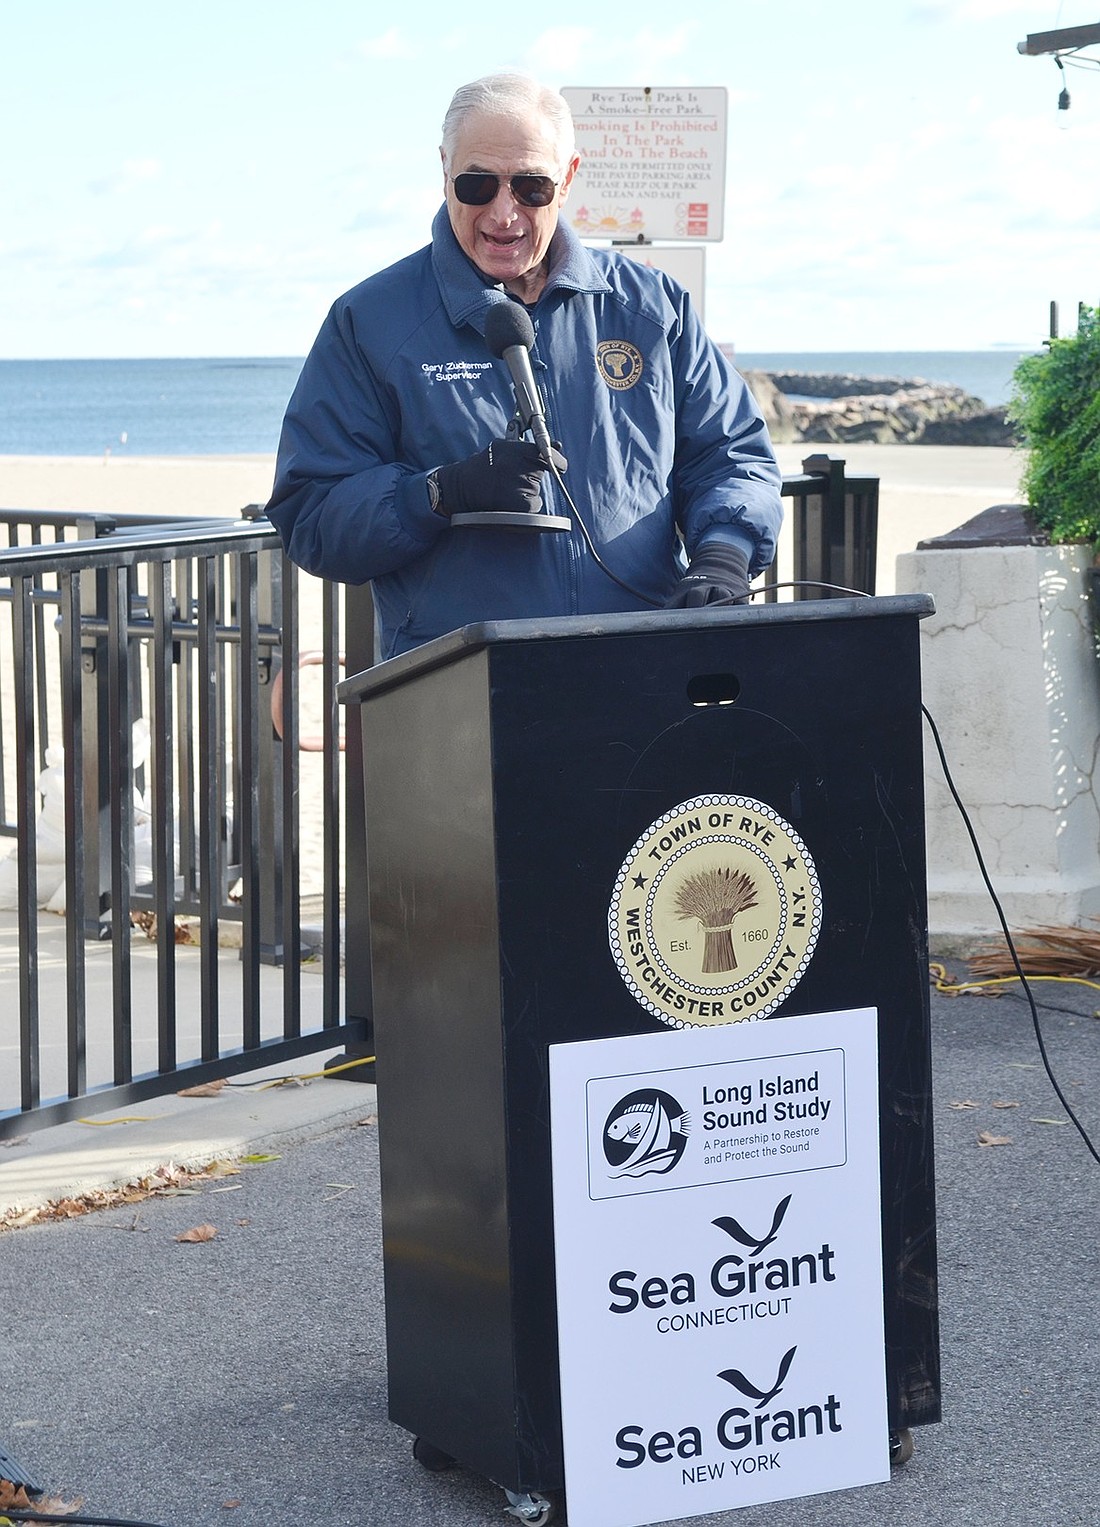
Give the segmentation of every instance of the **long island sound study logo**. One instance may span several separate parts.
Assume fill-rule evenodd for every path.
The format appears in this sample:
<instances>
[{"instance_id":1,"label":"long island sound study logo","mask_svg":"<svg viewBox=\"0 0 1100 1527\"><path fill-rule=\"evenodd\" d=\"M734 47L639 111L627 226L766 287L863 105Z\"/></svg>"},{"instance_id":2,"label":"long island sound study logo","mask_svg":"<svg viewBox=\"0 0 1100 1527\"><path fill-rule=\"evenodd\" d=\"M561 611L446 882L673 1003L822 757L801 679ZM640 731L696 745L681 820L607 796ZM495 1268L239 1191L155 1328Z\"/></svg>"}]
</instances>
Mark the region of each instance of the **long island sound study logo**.
<instances>
[{"instance_id":1,"label":"long island sound study logo","mask_svg":"<svg viewBox=\"0 0 1100 1527\"><path fill-rule=\"evenodd\" d=\"M608 1116L603 1131L603 1149L611 1179L669 1173L682 1157L691 1129L691 1119L672 1095L659 1089L642 1089L631 1093L616 1104Z\"/></svg>"},{"instance_id":2,"label":"long island sound study logo","mask_svg":"<svg viewBox=\"0 0 1100 1527\"><path fill-rule=\"evenodd\" d=\"M656 820L636 842L617 876L609 911L609 941L619 972L640 1005L672 1028L719 1025L768 1016L800 982L812 956L821 928L821 892L811 855L794 829L771 807L750 797L722 794L691 798Z\"/></svg>"}]
</instances>

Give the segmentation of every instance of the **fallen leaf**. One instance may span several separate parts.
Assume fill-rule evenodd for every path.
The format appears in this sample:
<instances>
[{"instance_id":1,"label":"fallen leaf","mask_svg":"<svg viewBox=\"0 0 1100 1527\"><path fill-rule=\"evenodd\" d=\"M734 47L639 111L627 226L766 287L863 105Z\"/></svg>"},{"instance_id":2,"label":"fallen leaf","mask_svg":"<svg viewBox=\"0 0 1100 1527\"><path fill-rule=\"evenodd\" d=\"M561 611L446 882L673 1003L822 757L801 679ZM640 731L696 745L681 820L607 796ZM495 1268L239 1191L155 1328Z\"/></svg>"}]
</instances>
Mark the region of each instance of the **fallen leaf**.
<instances>
[{"instance_id":1,"label":"fallen leaf","mask_svg":"<svg viewBox=\"0 0 1100 1527\"><path fill-rule=\"evenodd\" d=\"M29 1135L18 1135L0 1141L0 1148L8 1149L15 1148L24 1144L28 1141Z\"/></svg>"},{"instance_id":2,"label":"fallen leaf","mask_svg":"<svg viewBox=\"0 0 1100 1527\"><path fill-rule=\"evenodd\" d=\"M241 1175L239 1167L224 1159L214 1159L203 1170L203 1176L218 1178Z\"/></svg>"},{"instance_id":3,"label":"fallen leaf","mask_svg":"<svg viewBox=\"0 0 1100 1527\"><path fill-rule=\"evenodd\" d=\"M221 1078L180 1090L175 1094L182 1097L210 1097L219 1095L227 1083L227 1078Z\"/></svg>"},{"instance_id":4,"label":"fallen leaf","mask_svg":"<svg viewBox=\"0 0 1100 1527\"><path fill-rule=\"evenodd\" d=\"M240 1157L241 1161L247 1164L262 1164L272 1162L281 1159L280 1154L256 1153L252 1153Z\"/></svg>"},{"instance_id":5,"label":"fallen leaf","mask_svg":"<svg viewBox=\"0 0 1100 1527\"><path fill-rule=\"evenodd\" d=\"M6 1479L0 1479L0 1508L12 1507L18 1509L30 1509L33 1504L22 1485L16 1486L13 1482Z\"/></svg>"},{"instance_id":6,"label":"fallen leaf","mask_svg":"<svg viewBox=\"0 0 1100 1527\"><path fill-rule=\"evenodd\" d=\"M11 1481L0 1478L0 1512L10 1509L22 1512L41 1512L52 1516L68 1516L78 1511L82 1503L80 1499L68 1502L56 1498L40 1495L34 1502L30 1499L24 1486L17 1486ZM21 1517L20 1519L34 1521L40 1519L36 1517Z\"/></svg>"},{"instance_id":7,"label":"fallen leaf","mask_svg":"<svg viewBox=\"0 0 1100 1527\"><path fill-rule=\"evenodd\" d=\"M969 1099L959 1100L949 1102L947 1106L952 1109L956 1110L975 1109L981 1106L979 1102Z\"/></svg>"},{"instance_id":8,"label":"fallen leaf","mask_svg":"<svg viewBox=\"0 0 1100 1527\"><path fill-rule=\"evenodd\" d=\"M214 1239L217 1233L217 1228L209 1223L197 1225L173 1238L179 1243L199 1243L208 1242Z\"/></svg>"},{"instance_id":9,"label":"fallen leaf","mask_svg":"<svg viewBox=\"0 0 1100 1527\"><path fill-rule=\"evenodd\" d=\"M358 1126L371 1126L377 1123L377 1114L370 1114L356 1121Z\"/></svg>"},{"instance_id":10,"label":"fallen leaf","mask_svg":"<svg viewBox=\"0 0 1100 1527\"><path fill-rule=\"evenodd\" d=\"M1066 1125L1069 1121L1065 1119L1038 1117L1036 1118L1030 1118L1029 1122L1052 1125Z\"/></svg>"},{"instance_id":11,"label":"fallen leaf","mask_svg":"<svg viewBox=\"0 0 1100 1527\"><path fill-rule=\"evenodd\" d=\"M1009 1109L1018 1108L1020 1105L1018 1101L1002 1100L994 1100L991 1105L994 1109Z\"/></svg>"},{"instance_id":12,"label":"fallen leaf","mask_svg":"<svg viewBox=\"0 0 1100 1527\"><path fill-rule=\"evenodd\" d=\"M0 1215L0 1232L21 1228L45 1221L71 1218L94 1211L131 1204L152 1197L176 1196L183 1193L197 1194L202 1190L193 1185L203 1180L203 1175L169 1163L159 1167L152 1173L116 1189L94 1189L75 1197L68 1197L29 1209Z\"/></svg>"},{"instance_id":13,"label":"fallen leaf","mask_svg":"<svg viewBox=\"0 0 1100 1527\"><path fill-rule=\"evenodd\" d=\"M984 1147L999 1146L1007 1145L1012 1143L1011 1137L996 1135L988 1131L980 1131L977 1138L979 1145Z\"/></svg>"},{"instance_id":14,"label":"fallen leaf","mask_svg":"<svg viewBox=\"0 0 1100 1527\"><path fill-rule=\"evenodd\" d=\"M222 1503L222 1508L227 1510L239 1507L242 1503L242 1499L228 1499Z\"/></svg>"}]
</instances>

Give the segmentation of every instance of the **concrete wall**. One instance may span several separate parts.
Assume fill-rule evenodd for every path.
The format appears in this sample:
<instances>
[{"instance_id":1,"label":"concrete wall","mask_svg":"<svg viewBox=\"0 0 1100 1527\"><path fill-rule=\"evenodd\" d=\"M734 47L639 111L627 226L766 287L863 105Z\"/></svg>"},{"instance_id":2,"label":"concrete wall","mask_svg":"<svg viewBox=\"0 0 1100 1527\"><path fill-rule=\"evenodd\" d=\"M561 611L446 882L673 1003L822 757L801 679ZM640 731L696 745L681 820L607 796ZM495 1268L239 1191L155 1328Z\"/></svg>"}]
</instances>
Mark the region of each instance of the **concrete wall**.
<instances>
[{"instance_id":1,"label":"concrete wall","mask_svg":"<svg viewBox=\"0 0 1100 1527\"><path fill-rule=\"evenodd\" d=\"M921 623L924 703L937 724L954 781L974 827L991 879L1012 929L1079 924L1100 913L1100 812L1096 792L1100 754L1100 667L1091 623L1086 570L1092 561L1088 548L1077 546L996 545L979 547L919 550L897 558L897 593L929 592L938 612ZM926 765L929 927L933 948L964 952L1001 931L960 814L946 787L940 762L926 727Z\"/></svg>"}]
</instances>

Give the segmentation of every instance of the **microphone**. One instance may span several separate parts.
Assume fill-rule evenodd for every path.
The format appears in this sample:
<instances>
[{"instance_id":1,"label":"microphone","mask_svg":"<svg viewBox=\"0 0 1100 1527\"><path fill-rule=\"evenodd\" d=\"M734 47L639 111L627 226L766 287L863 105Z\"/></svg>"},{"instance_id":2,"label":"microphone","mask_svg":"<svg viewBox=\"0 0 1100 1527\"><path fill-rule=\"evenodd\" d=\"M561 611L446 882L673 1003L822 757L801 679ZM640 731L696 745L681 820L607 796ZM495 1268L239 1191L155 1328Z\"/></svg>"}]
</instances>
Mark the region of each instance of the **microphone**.
<instances>
[{"instance_id":1,"label":"microphone","mask_svg":"<svg viewBox=\"0 0 1100 1527\"><path fill-rule=\"evenodd\" d=\"M527 311L508 299L493 303L486 317L485 338L491 354L507 363L515 392L518 423L521 431L529 429L547 466L559 473L566 468L565 458L553 447L533 373L529 353L534 341L534 329ZM450 515L450 526L545 531L572 531L572 521L569 517L541 512L474 511ZM509 439L514 426L509 424Z\"/></svg>"},{"instance_id":2,"label":"microphone","mask_svg":"<svg viewBox=\"0 0 1100 1527\"><path fill-rule=\"evenodd\" d=\"M506 362L512 379L520 425L524 429L530 429L535 442L549 466L556 459L532 369L530 354L534 341L534 330L530 317L524 308L509 299L492 304L487 315L485 329L485 340L492 354Z\"/></svg>"}]
</instances>

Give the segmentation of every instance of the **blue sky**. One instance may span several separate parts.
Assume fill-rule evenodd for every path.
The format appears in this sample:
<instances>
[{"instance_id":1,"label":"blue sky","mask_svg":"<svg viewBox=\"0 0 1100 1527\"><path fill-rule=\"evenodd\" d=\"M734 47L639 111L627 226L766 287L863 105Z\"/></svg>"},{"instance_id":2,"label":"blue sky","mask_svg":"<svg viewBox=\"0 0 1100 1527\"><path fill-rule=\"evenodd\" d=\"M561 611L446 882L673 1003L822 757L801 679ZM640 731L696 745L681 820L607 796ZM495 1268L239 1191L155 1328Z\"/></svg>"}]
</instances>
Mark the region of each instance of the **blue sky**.
<instances>
[{"instance_id":1,"label":"blue sky","mask_svg":"<svg viewBox=\"0 0 1100 1527\"><path fill-rule=\"evenodd\" d=\"M400 8L317 0L310 7L273 0L193 0L185 7L148 0L0 0L0 358L304 354L334 296L422 243L441 196L438 129L454 86L496 68L520 67L558 86L725 85L730 95L725 239L707 246L706 321L714 337L742 351L1034 347L1045 335L1049 300L1060 301L1065 330L1078 301L1100 302L1097 165L1100 160L1100 70L1067 69L1070 111L1055 108L1062 79L1052 59L1020 56L1015 44L1027 34L1097 20L1088 0L716 0L682 9L657 0L574 11L483 10L432 1Z\"/></svg>"}]
</instances>

